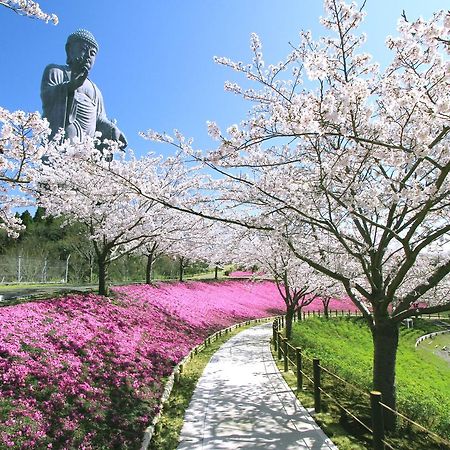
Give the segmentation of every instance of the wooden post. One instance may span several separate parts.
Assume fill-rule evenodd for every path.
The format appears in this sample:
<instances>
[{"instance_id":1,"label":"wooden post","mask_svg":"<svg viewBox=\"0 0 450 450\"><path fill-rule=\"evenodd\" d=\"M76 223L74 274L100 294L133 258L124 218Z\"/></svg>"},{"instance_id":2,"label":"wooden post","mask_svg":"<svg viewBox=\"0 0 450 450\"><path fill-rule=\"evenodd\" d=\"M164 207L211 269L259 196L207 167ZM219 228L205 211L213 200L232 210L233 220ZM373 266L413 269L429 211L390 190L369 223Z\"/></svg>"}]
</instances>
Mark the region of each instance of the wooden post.
<instances>
[{"instance_id":1,"label":"wooden post","mask_svg":"<svg viewBox=\"0 0 450 450\"><path fill-rule=\"evenodd\" d=\"M313 358L313 368L314 390L314 406L316 414L321 412L321 390L320 392L321 384L320 361L320 360L315 358L314 360Z\"/></svg>"},{"instance_id":2,"label":"wooden post","mask_svg":"<svg viewBox=\"0 0 450 450\"><path fill-rule=\"evenodd\" d=\"M297 392L301 391L303 388L303 383L302 362L302 356L301 349L300 347L296 347L296 364L297 388Z\"/></svg>"},{"instance_id":3,"label":"wooden post","mask_svg":"<svg viewBox=\"0 0 450 450\"><path fill-rule=\"evenodd\" d=\"M372 426L373 432L373 450L384 450L385 446L383 441L384 439L384 429L383 412L381 404L381 393L378 391L370 391L371 403Z\"/></svg>"},{"instance_id":4,"label":"wooden post","mask_svg":"<svg viewBox=\"0 0 450 450\"><path fill-rule=\"evenodd\" d=\"M277 334L277 343L278 355L278 360L281 360L282 358L282 350L281 346L282 340L282 336L280 331L278 331Z\"/></svg>"},{"instance_id":5,"label":"wooden post","mask_svg":"<svg viewBox=\"0 0 450 450\"><path fill-rule=\"evenodd\" d=\"M277 351L277 330L276 323L274 323L273 326L273 339L272 337L274 347L274 351Z\"/></svg>"},{"instance_id":6,"label":"wooden post","mask_svg":"<svg viewBox=\"0 0 450 450\"><path fill-rule=\"evenodd\" d=\"M283 338L283 344L284 362L284 370L286 373L289 369L288 352L288 343L287 338Z\"/></svg>"},{"instance_id":7,"label":"wooden post","mask_svg":"<svg viewBox=\"0 0 450 450\"><path fill-rule=\"evenodd\" d=\"M183 364L181 364L178 366L178 370L175 373L175 382L179 382L183 373Z\"/></svg>"}]
</instances>

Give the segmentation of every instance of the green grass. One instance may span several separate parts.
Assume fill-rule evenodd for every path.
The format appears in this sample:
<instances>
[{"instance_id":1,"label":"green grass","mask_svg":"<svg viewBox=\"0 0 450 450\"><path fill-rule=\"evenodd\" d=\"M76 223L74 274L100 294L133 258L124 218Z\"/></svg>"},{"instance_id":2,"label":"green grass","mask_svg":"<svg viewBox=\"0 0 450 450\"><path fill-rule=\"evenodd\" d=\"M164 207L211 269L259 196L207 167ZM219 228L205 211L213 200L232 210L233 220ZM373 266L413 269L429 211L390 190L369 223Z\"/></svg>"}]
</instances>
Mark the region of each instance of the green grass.
<instances>
[{"instance_id":1,"label":"green grass","mask_svg":"<svg viewBox=\"0 0 450 450\"><path fill-rule=\"evenodd\" d=\"M315 420L325 433L340 450L364 450L370 447L370 440L368 436L364 437L360 435L356 436L352 435L339 421L339 414L338 410L330 405L324 405L325 407L323 412L317 414L313 414ZM285 372L283 370L283 361L278 361L275 352L273 355L278 367L289 386L293 388L300 403L307 409L314 408L314 397L311 384L305 379L304 389L300 391L296 391L296 376L292 370ZM307 366L307 361L304 360Z\"/></svg>"},{"instance_id":2,"label":"green grass","mask_svg":"<svg viewBox=\"0 0 450 450\"><path fill-rule=\"evenodd\" d=\"M322 365L349 382L351 386L335 382L331 376L323 374L324 387L344 405L365 419L370 427L368 404L369 400L361 391L369 392L371 388L373 345L370 331L362 319L341 318L329 320L315 318L294 324L292 345L302 347L306 356L319 358ZM397 358L397 375L396 380L399 411L440 435L450 440L450 366L448 362L431 353L425 358L422 351L415 351L414 344L418 337L431 331L437 330L435 326L424 320L415 320L415 328L407 330L402 328ZM394 441L397 448L419 449L444 448L427 440L425 435L418 436L416 431L400 420L401 432L400 440ZM359 436L364 449L369 437L354 421L342 415L339 409L329 401L325 408L331 412L335 408L336 422L341 422L349 433ZM336 443L342 450L358 448L355 443L339 443L339 437ZM311 363L305 358L305 372L312 374ZM333 423L333 418L324 416L324 427L326 422ZM331 430L331 434L338 434L336 430ZM408 439L408 444L404 446L404 439ZM419 439L423 441L423 445L418 443Z\"/></svg>"},{"instance_id":3,"label":"green grass","mask_svg":"<svg viewBox=\"0 0 450 450\"><path fill-rule=\"evenodd\" d=\"M183 423L184 415L194 391L197 383L210 359L223 343L238 333L254 325L248 325L235 329L219 338L206 347L202 351L195 355L184 365L182 375L179 380L175 383L170 396L163 408L163 413L157 425L149 447L152 450L173 450L177 448L178 444L179 436Z\"/></svg>"},{"instance_id":4,"label":"green grass","mask_svg":"<svg viewBox=\"0 0 450 450\"><path fill-rule=\"evenodd\" d=\"M442 334L435 337L424 340L417 348L417 352L420 354L421 358L431 361L435 364L442 364L440 362L443 358L439 355L443 353L442 349L445 347L450 350L450 333L446 334ZM444 359L450 368L450 355L448 359Z\"/></svg>"},{"instance_id":5,"label":"green grass","mask_svg":"<svg viewBox=\"0 0 450 450\"><path fill-rule=\"evenodd\" d=\"M58 283L54 282L56 283L18 283L4 284L0 284L0 292L5 291L7 291L17 289L28 289L32 288L49 287L61 287L67 285L64 283Z\"/></svg>"}]
</instances>

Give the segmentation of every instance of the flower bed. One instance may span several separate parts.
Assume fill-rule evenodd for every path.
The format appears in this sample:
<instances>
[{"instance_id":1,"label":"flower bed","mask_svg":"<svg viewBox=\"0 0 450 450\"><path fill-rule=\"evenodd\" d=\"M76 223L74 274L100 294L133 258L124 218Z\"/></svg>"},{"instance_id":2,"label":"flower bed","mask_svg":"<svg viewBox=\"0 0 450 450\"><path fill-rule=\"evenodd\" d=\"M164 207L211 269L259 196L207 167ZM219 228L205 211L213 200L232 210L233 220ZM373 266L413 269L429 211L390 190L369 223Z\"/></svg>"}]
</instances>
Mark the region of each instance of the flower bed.
<instances>
[{"instance_id":1,"label":"flower bed","mask_svg":"<svg viewBox=\"0 0 450 450\"><path fill-rule=\"evenodd\" d=\"M114 288L115 298L107 298L95 295L75 295L0 308L0 448L29 449L57 448L62 449L134 448L139 445L143 430L157 412L165 380L177 363L211 333L242 321L284 313L284 304L275 285L269 282L228 281L212 282L162 283L158 286L136 285ZM312 303L308 308L321 309L321 301ZM340 305L339 309L347 309L347 305Z\"/></svg>"},{"instance_id":2,"label":"flower bed","mask_svg":"<svg viewBox=\"0 0 450 450\"><path fill-rule=\"evenodd\" d=\"M77 295L0 308L0 448L30 449L53 448L64 449L133 448L138 445L144 429L156 412L166 376L170 374L174 365L210 333L239 321L276 314L283 311L283 303L273 286L269 283L230 282L221 283L204 283L200 282L163 284L159 287L129 286L115 288L117 298L112 299L93 295Z\"/></svg>"}]
</instances>

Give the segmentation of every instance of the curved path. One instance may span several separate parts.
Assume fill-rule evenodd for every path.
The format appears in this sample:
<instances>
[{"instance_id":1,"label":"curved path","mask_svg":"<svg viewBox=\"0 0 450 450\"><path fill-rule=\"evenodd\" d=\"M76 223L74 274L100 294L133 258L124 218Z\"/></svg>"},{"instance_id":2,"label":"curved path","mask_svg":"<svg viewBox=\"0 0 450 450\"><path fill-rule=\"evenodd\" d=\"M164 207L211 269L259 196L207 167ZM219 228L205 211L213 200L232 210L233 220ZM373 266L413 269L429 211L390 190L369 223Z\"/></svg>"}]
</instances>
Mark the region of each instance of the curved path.
<instances>
[{"instance_id":1,"label":"curved path","mask_svg":"<svg viewBox=\"0 0 450 450\"><path fill-rule=\"evenodd\" d=\"M337 449L317 425L307 411L298 401L282 377L275 364L269 346L272 333L272 325L270 323L243 331L225 343L211 359L198 383L186 413L183 427L181 432L179 450L263 449L269 450L302 449L324 450Z\"/></svg>"}]
</instances>

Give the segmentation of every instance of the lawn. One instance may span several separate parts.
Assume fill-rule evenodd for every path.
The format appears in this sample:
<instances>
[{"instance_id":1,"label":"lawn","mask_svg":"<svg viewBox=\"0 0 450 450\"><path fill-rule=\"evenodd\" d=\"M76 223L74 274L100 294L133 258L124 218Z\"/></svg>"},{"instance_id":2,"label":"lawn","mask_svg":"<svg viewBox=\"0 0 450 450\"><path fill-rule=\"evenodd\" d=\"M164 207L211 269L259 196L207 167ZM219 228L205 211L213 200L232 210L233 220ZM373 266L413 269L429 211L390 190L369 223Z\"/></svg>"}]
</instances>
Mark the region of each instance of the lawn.
<instances>
[{"instance_id":1,"label":"lawn","mask_svg":"<svg viewBox=\"0 0 450 450\"><path fill-rule=\"evenodd\" d=\"M435 355L424 356L424 352L415 350L415 341L420 336L436 328L425 320L416 320L414 329L401 328L399 347L398 351L396 379L399 411L445 438L450 439L450 364ZM303 347L306 356L319 358L322 365L352 384L357 392L347 396L352 397L354 408L366 401L364 396L359 397L359 391L369 391L371 388L373 345L370 331L362 318L334 318L330 320L315 318L294 324L292 345ZM346 396L345 391L338 394Z\"/></svg>"}]
</instances>

